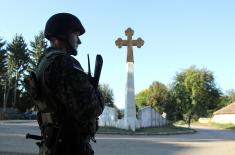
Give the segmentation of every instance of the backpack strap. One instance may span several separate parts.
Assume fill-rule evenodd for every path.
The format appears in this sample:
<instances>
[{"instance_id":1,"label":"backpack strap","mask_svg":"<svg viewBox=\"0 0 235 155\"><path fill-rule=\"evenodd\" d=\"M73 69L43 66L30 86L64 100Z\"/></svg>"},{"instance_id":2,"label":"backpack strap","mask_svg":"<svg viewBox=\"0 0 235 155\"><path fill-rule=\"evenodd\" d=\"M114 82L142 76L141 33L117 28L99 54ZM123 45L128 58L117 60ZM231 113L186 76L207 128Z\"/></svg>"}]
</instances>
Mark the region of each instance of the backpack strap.
<instances>
[{"instance_id":1,"label":"backpack strap","mask_svg":"<svg viewBox=\"0 0 235 155\"><path fill-rule=\"evenodd\" d=\"M63 52L59 51L51 51L51 52L44 54L41 58L38 64L38 66L36 70L36 75L37 79L39 82L39 90L41 94L43 94L41 98L41 102L38 102L37 106L39 110L42 114L45 113L50 113L55 111L58 112L59 110L57 104L55 103L59 102L54 100L56 99L52 96L54 96L50 89L48 88L45 82L44 75L45 70L47 69L50 64L54 61L57 56L61 56L62 55L66 56L67 54ZM57 116L56 117L56 113L54 113L55 116L51 116L56 118L52 118L52 120L56 120L56 123L59 119L59 116ZM49 105L45 103L50 103L50 105ZM50 119L46 119L44 120L48 120ZM45 118L47 118L46 116Z\"/></svg>"},{"instance_id":2,"label":"backpack strap","mask_svg":"<svg viewBox=\"0 0 235 155\"><path fill-rule=\"evenodd\" d=\"M66 56L67 54L63 52L59 51L53 51L48 53L47 53L43 55L38 64L36 71L36 75L37 79L40 83L40 86L44 88L45 89L47 89L43 91L49 92L50 91L46 85L45 83L44 74L45 71L48 67L54 60L57 56L61 56L62 55Z\"/></svg>"}]
</instances>

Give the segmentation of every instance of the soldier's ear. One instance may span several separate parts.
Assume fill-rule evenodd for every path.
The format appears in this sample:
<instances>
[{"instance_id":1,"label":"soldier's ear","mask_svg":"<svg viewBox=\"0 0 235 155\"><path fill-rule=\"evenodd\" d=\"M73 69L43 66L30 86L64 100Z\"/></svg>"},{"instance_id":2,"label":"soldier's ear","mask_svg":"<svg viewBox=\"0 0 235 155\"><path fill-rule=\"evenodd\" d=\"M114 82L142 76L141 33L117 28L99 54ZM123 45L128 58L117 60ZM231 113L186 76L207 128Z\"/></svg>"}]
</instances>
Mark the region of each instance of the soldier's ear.
<instances>
[{"instance_id":1,"label":"soldier's ear","mask_svg":"<svg viewBox=\"0 0 235 155\"><path fill-rule=\"evenodd\" d=\"M55 37L51 37L50 39L50 43L52 47L59 48L60 48L61 44L61 41Z\"/></svg>"}]
</instances>

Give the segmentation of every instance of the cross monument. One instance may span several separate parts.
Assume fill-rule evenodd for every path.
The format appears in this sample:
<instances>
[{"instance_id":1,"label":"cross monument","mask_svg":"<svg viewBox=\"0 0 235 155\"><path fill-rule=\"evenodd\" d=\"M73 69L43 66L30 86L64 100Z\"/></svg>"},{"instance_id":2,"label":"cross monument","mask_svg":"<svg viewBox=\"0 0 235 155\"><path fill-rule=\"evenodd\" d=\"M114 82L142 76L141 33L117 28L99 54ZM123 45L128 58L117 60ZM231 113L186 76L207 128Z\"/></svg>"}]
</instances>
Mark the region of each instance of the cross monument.
<instances>
[{"instance_id":1,"label":"cross monument","mask_svg":"<svg viewBox=\"0 0 235 155\"><path fill-rule=\"evenodd\" d=\"M126 37L127 35L127 40L123 40L120 38L119 38L115 41L116 47L117 45L120 49L123 46L127 46L127 61L126 59L127 73L126 85L125 96L125 108L124 121L124 125L126 129L130 129L133 131L135 131L136 127L136 113L135 98L134 79L134 65L133 50L132 46L136 46L139 48L144 45L144 39L143 41L140 37L136 40L132 40L132 35L133 37L134 31L130 28L128 28L125 32Z\"/></svg>"}]
</instances>

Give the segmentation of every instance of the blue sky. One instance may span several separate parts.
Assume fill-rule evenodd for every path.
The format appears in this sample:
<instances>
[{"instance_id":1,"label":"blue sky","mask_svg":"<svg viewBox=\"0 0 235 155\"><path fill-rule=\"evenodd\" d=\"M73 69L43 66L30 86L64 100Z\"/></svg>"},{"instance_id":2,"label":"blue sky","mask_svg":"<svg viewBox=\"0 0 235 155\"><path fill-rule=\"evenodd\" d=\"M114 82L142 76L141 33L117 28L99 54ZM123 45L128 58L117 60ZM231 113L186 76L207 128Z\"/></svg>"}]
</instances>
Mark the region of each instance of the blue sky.
<instances>
[{"instance_id":1,"label":"blue sky","mask_svg":"<svg viewBox=\"0 0 235 155\"><path fill-rule=\"evenodd\" d=\"M213 72L218 87L225 91L229 89L235 89L235 63L234 58L235 54L235 2L226 0L190 0L147 0L143 1L131 0L82 0L42 0L38 1L28 0L21 1L17 0L3 0L0 6L0 37L10 42L16 33L22 34L28 44L40 30L43 30L47 19L52 15L59 12L69 12L79 17L87 32L81 37L82 43L78 50L80 52L76 58L80 61L86 71L87 69L87 59L86 54L90 53L91 65L93 68L96 53L102 54L104 61L104 65L101 77L101 83L108 83L114 92L115 103L120 109L124 107L126 71L126 53L127 49L123 47L120 49L115 46L115 40L119 37L126 39L124 32L129 26L135 31L133 39L140 37L146 42L142 48L134 48L134 57L135 83L136 93L148 87L154 81L159 81L167 85L172 82L176 73L192 65L202 68L204 67Z\"/></svg>"}]
</instances>

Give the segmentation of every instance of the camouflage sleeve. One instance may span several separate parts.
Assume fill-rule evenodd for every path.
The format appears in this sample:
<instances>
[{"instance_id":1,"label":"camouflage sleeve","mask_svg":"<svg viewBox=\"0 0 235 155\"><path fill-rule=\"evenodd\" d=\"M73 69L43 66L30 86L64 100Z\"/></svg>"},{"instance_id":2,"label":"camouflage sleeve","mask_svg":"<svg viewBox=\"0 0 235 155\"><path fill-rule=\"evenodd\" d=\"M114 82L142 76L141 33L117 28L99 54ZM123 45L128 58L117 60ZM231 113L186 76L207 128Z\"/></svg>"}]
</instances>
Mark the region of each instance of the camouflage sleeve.
<instances>
[{"instance_id":1,"label":"camouflage sleeve","mask_svg":"<svg viewBox=\"0 0 235 155\"><path fill-rule=\"evenodd\" d=\"M69 56L57 56L53 62L49 66L45 72L44 76L46 84L51 91L52 91L56 98L60 101L62 105L57 106L64 106L68 113L71 113L75 118L75 119L81 123L85 122L90 121L102 114L103 108L103 103L99 92L96 90L94 88L88 79L87 74L78 68L74 67L72 61L73 58Z\"/></svg>"}]
</instances>

